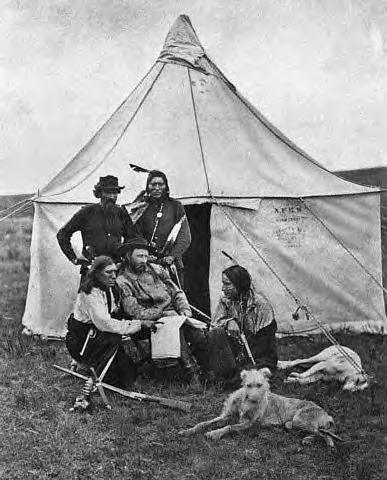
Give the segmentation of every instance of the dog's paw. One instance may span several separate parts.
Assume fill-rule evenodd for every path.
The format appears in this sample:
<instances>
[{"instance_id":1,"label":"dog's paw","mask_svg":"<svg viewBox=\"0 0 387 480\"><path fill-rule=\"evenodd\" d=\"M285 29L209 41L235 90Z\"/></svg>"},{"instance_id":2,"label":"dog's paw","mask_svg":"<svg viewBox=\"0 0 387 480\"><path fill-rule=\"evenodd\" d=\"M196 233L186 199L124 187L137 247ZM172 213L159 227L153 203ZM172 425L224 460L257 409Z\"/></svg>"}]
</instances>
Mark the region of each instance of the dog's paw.
<instances>
[{"instance_id":1,"label":"dog's paw","mask_svg":"<svg viewBox=\"0 0 387 480\"><path fill-rule=\"evenodd\" d=\"M205 437L210 440L219 440L222 436L222 434L216 431L210 431L205 434Z\"/></svg>"},{"instance_id":2,"label":"dog's paw","mask_svg":"<svg viewBox=\"0 0 387 480\"><path fill-rule=\"evenodd\" d=\"M277 368L280 370L284 370L288 368L289 368L290 364L290 362L288 361L278 361L277 364Z\"/></svg>"},{"instance_id":3,"label":"dog's paw","mask_svg":"<svg viewBox=\"0 0 387 480\"><path fill-rule=\"evenodd\" d=\"M297 381L297 377L289 375L288 377L284 379L284 383L296 383Z\"/></svg>"},{"instance_id":4,"label":"dog's paw","mask_svg":"<svg viewBox=\"0 0 387 480\"><path fill-rule=\"evenodd\" d=\"M315 436L314 435L310 435L305 437L304 437L301 442L303 446L310 445L314 442L315 438Z\"/></svg>"},{"instance_id":5,"label":"dog's paw","mask_svg":"<svg viewBox=\"0 0 387 480\"><path fill-rule=\"evenodd\" d=\"M180 436L184 436L186 437L192 435L194 433L193 429L183 429L179 431L178 430L178 435Z\"/></svg>"},{"instance_id":6,"label":"dog's paw","mask_svg":"<svg viewBox=\"0 0 387 480\"><path fill-rule=\"evenodd\" d=\"M295 372L290 372L288 375L288 379L289 377L292 378L297 378L301 376L302 375L298 372L293 371Z\"/></svg>"}]
</instances>

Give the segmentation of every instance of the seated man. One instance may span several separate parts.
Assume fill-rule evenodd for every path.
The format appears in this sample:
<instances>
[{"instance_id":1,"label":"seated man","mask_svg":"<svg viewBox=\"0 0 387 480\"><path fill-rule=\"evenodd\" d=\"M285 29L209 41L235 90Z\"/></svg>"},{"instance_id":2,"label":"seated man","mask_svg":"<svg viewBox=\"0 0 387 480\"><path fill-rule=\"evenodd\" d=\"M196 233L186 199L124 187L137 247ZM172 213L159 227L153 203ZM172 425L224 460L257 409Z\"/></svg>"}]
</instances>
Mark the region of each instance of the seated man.
<instances>
[{"instance_id":1,"label":"seated man","mask_svg":"<svg viewBox=\"0 0 387 480\"><path fill-rule=\"evenodd\" d=\"M147 241L141 236L130 240L119 248L119 252L124 259L116 282L120 292L120 300L124 315L128 318L155 323L162 317L179 315L191 317L192 313L188 302L185 293L176 286L171 279L166 269L156 264L149 263L149 247ZM207 370L207 345L204 332L200 329L184 323L180 329L181 347L181 356L180 361L190 381L197 381L199 372L198 363L203 373ZM144 338L144 331L136 338ZM145 337L150 338L150 329ZM191 345L188 349L187 341Z\"/></svg>"},{"instance_id":2,"label":"seated man","mask_svg":"<svg viewBox=\"0 0 387 480\"><path fill-rule=\"evenodd\" d=\"M105 382L119 387L126 388L132 384L136 375L136 368L131 358L126 354L122 341L122 335L131 335L141 330L142 322L135 320L117 320L120 316L116 306L116 298L114 290L116 277L116 266L111 258L107 256L98 256L93 262L89 270L82 281L76 301L73 313L68 320L68 331L66 335L66 346L72 358L78 362L89 367L94 367L98 376L103 371L108 361L115 355L104 377ZM84 408L88 405L87 394L79 397L78 401L85 401Z\"/></svg>"},{"instance_id":3,"label":"seated man","mask_svg":"<svg viewBox=\"0 0 387 480\"><path fill-rule=\"evenodd\" d=\"M244 333L249 347L257 368L266 368L275 369L278 361L275 335L277 327L272 307L263 294L253 291L251 287L251 277L246 269L238 265L234 265L222 271L222 289L223 295L220 299L211 323L210 340L210 347L212 354L211 362L213 370L222 371L223 376L230 376L247 363L252 363L246 348L241 340L240 334ZM213 358L218 354L215 352L220 352L221 359ZM229 371L225 368L227 361Z\"/></svg>"}]
</instances>

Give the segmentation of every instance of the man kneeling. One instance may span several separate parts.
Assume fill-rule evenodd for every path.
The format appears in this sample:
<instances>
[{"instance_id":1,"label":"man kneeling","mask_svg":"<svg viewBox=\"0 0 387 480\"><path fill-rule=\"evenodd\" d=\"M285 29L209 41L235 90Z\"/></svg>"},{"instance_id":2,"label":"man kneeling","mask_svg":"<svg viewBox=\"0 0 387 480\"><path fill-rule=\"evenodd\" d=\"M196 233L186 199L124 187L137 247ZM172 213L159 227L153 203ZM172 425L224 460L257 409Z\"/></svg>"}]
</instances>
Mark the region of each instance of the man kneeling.
<instances>
[{"instance_id":1,"label":"man kneeling","mask_svg":"<svg viewBox=\"0 0 387 480\"><path fill-rule=\"evenodd\" d=\"M192 312L184 292L177 287L171 279L167 270L159 265L149 262L150 252L148 244L141 236L128 241L120 247L119 252L123 259L123 263L117 279L117 283L120 293L120 302L126 317L146 322L149 327L147 331L143 331L136 338L150 338L150 330L153 325L157 325L157 321L164 317L180 315L188 318L192 316ZM185 322L180 329L181 353L180 362L190 381L198 380L199 366L204 373L207 369L207 345L204 331L194 327Z\"/></svg>"}]
</instances>

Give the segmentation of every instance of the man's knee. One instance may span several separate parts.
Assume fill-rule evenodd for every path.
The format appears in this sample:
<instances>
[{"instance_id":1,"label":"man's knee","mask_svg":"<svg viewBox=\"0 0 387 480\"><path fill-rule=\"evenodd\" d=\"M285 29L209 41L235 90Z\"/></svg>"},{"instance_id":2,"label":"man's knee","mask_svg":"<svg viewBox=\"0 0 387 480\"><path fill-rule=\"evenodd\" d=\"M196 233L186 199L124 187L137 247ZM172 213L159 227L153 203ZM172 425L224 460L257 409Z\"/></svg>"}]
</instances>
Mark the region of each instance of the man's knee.
<instances>
[{"instance_id":1,"label":"man's knee","mask_svg":"<svg viewBox=\"0 0 387 480\"><path fill-rule=\"evenodd\" d=\"M189 325L184 324L182 327L182 331L185 338L190 344L197 344L206 343L206 340L207 341L205 332L201 329L196 328Z\"/></svg>"}]
</instances>

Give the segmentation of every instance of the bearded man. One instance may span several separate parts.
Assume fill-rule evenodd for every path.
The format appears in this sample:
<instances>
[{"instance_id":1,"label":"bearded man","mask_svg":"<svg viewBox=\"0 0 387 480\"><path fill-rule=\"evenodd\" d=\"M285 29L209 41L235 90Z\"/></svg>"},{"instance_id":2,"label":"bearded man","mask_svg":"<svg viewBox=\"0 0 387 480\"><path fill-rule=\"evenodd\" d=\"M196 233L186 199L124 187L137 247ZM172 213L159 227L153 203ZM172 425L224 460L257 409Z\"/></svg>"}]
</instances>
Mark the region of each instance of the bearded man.
<instances>
[{"instance_id":1,"label":"bearded man","mask_svg":"<svg viewBox=\"0 0 387 480\"><path fill-rule=\"evenodd\" d=\"M163 317L180 315L188 318L192 316L191 309L185 294L171 279L167 270L161 266L149 262L150 250L148 242L143 237L136 237L121 246L119 252L123 258L122 266L116 281L120 294L120 302L125 318L140 320L147 323L150 327ZM206 337L202 329L184 323L180 328L181 354L180 363L191 382L197 383L200 368L204 375L208 369L208 353ZM147 334L141 338L150 338L150 329Z\"/></svg>"},{"instance_id":2,"label":"bearded man","mask_svg":"<svg viewBox=\"0 0 387 480\"><path fill-rule=\"evenodd\" d=\"M75 232L80 231L82 236L83 246L82 254L87 261L92 261L96 256L103 255L109 256L115 261L119 259L117 252L119 246L134 236L135 230L131 219L126 209L120 206L116 205L118 195L125 186L119 186L117 177L109 175L104 177L100 177L99 181L94 187L93 193L96 198L100 199L99 203L85 206L78 211L57 233L57 240L62 251L71 262L76 265L82 264L86 261L77 257L71 245L71 237Z\"/></svg>"}]
</instances>

